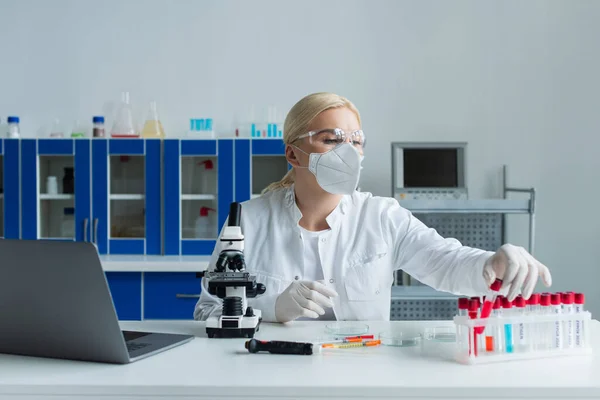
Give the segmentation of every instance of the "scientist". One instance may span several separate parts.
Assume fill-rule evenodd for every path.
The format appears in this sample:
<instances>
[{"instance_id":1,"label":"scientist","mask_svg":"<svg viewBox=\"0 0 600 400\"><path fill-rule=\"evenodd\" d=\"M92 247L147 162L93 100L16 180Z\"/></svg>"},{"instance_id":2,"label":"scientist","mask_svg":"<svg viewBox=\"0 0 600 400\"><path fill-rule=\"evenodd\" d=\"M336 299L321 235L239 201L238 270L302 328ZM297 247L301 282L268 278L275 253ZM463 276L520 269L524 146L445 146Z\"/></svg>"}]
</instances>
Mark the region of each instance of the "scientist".
<instances>
[{"instance_id":1,"label":"scientist","mask_svg":"<svg viewBox=\"0 0 600 400\"><path fill-rule=\"evenodd\" d=\"M331 93L315 93L305 97L292 107L284 123L285 156L292 167L281 181L271 184L260 197L242 203L241 229L245 237L245 257L247 268L267 289L263 295L248 300L249 305L262 311L263 321L289 322L301 318L349 320L389 320L393 272L400 269L434 289L464 296L482 295L496 278L504 279L502 291L512 300L520 293L529 299L540 275L546 287L552 284L549 270L522 248L506 244L494 253L464 246L455 239L442 237L433 229L427 227L394 199L356 191L367 138L361 128L360 113L348 99ZM220 315L222 300L209 294L203 279L201 295L194 312L195 320L206 320L211 314ZM221 249L218 240L209 265L214 266Z\"/></svg>"}]
</instances>

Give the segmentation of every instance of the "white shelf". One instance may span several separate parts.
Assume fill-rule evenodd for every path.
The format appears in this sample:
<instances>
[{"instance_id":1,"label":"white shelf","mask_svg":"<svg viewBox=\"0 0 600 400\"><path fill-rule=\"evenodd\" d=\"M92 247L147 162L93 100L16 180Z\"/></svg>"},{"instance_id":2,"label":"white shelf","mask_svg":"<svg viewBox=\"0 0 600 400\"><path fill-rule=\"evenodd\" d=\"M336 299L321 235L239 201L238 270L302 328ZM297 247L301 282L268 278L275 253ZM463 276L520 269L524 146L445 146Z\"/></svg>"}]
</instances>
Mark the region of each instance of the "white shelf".
<instances>
[{"instance_id":1,"label":"white shelf","mask_svg":"<svg viewBox=\"0 0 600 400\"><path fill-rule=\"evenodd\" d=\"M145 199L145 195L143 194L111 194L110 196L110 200L141 200Z\"/></svg>"},{"instance_id":2,"label":"white shelf","mask_svg":"<svg viewBox=\"0 0 600 400\"><path fill-rule=\"evenodd\" d=\"M210 256L147 256L125 255L102 255L100 258L104 271L111 272L199 272L207 270L210 262Z\"/></svg>"},{"instance_id":3,"label":"white shelf","mask_svg":"<svg viewBox=\"0 0 600 400\"><path fill-rule=\"evenodd\" d=\"M403 207L415 213L502 213L525 214L530 213L530 200L480 199L472 200L399 200L399 204Z\"/></svg>"},{"instance_id":4,"label":"white shelf","mask_svg":"<svg viewBox=\"0 0 600 400\"><path fill-rule=\"evenodd\" d=\"M74 195L72 194L53 194L41 193L40 196L40 200L69 200L74 199Z\"/></svg>"},{"instance_id":5,"label":"white shelf","mask_svg":"<svg viewBox=\"0 0 600 400\"><path fill-rule=\"evenodd\" d=\"M182 194L181 197L182 200L215 200L216 196L215 195L207 194Z\"/></svg>"}]
</instances>

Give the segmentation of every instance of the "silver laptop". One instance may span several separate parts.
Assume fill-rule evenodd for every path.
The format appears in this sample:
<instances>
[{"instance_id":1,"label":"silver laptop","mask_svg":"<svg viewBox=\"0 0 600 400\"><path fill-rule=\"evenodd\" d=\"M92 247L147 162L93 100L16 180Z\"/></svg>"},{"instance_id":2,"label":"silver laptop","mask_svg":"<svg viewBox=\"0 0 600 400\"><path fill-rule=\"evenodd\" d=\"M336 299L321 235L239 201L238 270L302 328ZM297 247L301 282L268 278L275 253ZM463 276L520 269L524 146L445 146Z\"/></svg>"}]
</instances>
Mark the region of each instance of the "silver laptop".
<instances>
[{"instance_id":1,"label":"silver laptop","mask_svg":"<svg viewBox=\"0 0 600 400\"><path fill-rule=\"evenodd\" d=\"M95 245L82 242L65 242L46 240L0 240L0 353L5 353L32 356L124 364L144 358L190 341L194 336L186 335L121 331L107 282Z\"/></svg>"}]
</instances>

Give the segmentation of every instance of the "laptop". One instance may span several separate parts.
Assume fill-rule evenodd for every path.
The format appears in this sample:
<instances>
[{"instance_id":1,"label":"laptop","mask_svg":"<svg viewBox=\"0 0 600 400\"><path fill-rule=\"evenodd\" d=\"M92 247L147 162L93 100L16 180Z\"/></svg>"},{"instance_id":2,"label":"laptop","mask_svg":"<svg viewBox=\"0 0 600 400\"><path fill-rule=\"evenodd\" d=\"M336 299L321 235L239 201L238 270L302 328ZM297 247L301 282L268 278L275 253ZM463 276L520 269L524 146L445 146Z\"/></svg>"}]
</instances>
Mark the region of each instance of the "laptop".
<instances>
[{"instance_id":1,"label":"laptop","mask_svg":"<svg viewBox=\"0 0 600 400\"><path fill-rule=\"evenodd\" d=\"M194 336L188 335L142 332L121 331L105 275L95 245L85 242L68 242L48 240L18 240L0 239L0 353L121 364L126 364L145 358L191 341Z\"/></svg>"}]
</instances>

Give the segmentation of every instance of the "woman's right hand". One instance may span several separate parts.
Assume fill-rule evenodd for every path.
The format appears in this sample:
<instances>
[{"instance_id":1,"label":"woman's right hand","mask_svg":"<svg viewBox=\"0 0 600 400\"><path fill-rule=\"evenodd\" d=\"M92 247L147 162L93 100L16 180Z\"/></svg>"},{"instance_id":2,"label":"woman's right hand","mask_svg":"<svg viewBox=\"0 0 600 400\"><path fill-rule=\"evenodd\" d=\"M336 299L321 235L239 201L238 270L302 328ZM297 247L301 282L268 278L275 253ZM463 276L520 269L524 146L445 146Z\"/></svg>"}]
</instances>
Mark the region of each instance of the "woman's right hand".
<instances>
[{"instance_id":1,"label":"woman's right hand","mask_svg":"<svg viewBox=\"0 0 600 400\"><path fill-rule=\"evenodd\" d=\"M329 288L322 283L317 281L294 281L278 296L275 306L275 313L277 321L284 323L294 320L301 317L316 318L325 313L324 307L332 308L333 304L329 297L336 297L338 294L334 290Z\"/></svg>"}]
</instances>

